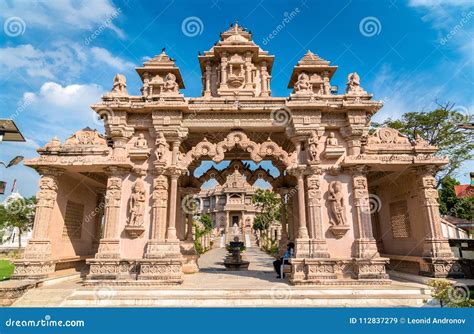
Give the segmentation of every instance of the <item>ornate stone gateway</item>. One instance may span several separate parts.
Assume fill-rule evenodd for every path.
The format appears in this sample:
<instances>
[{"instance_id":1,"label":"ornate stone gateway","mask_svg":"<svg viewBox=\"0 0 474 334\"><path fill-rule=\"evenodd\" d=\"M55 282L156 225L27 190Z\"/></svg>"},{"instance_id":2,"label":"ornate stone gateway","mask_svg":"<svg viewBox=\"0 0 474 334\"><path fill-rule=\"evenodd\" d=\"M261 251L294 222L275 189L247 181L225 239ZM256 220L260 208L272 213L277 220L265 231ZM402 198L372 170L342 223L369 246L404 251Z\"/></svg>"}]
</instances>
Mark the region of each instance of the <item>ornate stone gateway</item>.
<instances>
[{"instance_id":1,"label":"ornate stone gateway","mask_svg":"<svg viewBox=\"0 0 474 334\"><path fill-rule=\"evenodd\" d=\"M271 162L280 173L276 178L258 172L248 177L265 178L282 197L282 243L292 240L296 245L290 281L294 284L389 284L386 268L439 277L451 272L454 259L447 242L441 235L434 173L447 161L432 155L437 151L420 138L412 143L394 129L381 128L369 134L370 117L383 106L362 88L357 73L349 73L346 94L338 94L331 87L330 81L337 67L309 51L295 66L288 85L293 91L289 97L271 97L270 83L274 57L255 44L250 32L234 24L210 50L199 56L203 86L201 97L184 98L179 89L185 88L180 70L164 51L136 70L143 82L140 96L129 96L124 75L115 76L112 91L92 107L104 120L106 136L88 128L77 132L63 143L54 138L43 148L38 150L40 157L26 161L41 174L34 231L23 258L16 262L15 278L42 279L57 270L84 260L91 266L86 284L180 284L184 273L196 271L195 254L192 237L192 215L183 209L182 198L198 193L202 182L212 174L199 178L193 174L202 161L246 160Z\"/></svg>"}]
</instances>

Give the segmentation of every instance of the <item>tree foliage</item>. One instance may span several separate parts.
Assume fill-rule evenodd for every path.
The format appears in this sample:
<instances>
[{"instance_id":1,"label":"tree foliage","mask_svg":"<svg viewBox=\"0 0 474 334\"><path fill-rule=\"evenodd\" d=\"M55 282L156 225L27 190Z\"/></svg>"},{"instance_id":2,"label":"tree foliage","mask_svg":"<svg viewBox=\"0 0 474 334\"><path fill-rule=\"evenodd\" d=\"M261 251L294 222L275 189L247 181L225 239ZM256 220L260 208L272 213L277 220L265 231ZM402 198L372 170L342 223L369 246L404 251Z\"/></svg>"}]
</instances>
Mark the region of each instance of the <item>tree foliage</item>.
<instances>
[{"instance_id":1,"label":"tree foliage","mask_svg":"<svg viewBox=\"0 0 474 334\"><path fill-rule=\"evenodd\" d=\"M256 193L252 196L252 203L258 208L260 212L256 214L254 219L253 230L267 230L272 222L280 220L280 214L281 200L273 191L266 189L257 189Z\"/></svg>"},{"instance_id":2,"label":"tree foliage","mask_svg":"<svg viewBox=\"0 0 474 334\"><path fill-rule=\"evenodd\" d=\"M455 194L454 186L460 184L457 180L452 177L448 176L442 180L441 185L439 192L440 212L445 215L453 216L459 218L470 220L474 219L473 218L472 214L474 210L474 197L457 198Z\"/></svg>"},{"instance_id":3,"label":"tree foliage","mask_svg":"<svg viewBox=\"0 0 474 334\"><path fill-rule=\"evenodd\" d=\"M36 198L32 197L27 199L21 198L9 198L4 204L0 205L0 228L6 228L10 227L17 228L18 232L18 247L21 248L21 236L25 233L29 231L33 226L35 210Z\"/></svg>"},{"instance_id":4,"label":"tree foliage","mask_svg":"<svg viewBox=\"0 0 474 334\"><path fill-rule=\"evenodd\" d=\"M388 119L382 123L371 123L375 127L386 126L397 130L408 137L412 142L418 134L431 145L436 146L440 149L435 155L449 158L449 162L438 175L438 186L441 184L442 180L448 176L452 176L462 163L473 158L474 142L474 137L471 130L458 127L462 123L467 123L469 116L455 110L454 104L448 104L444 105L439 105L438 109L428 112L409 112L404 114L401 119Z\"/></svg>"}]
</instances>

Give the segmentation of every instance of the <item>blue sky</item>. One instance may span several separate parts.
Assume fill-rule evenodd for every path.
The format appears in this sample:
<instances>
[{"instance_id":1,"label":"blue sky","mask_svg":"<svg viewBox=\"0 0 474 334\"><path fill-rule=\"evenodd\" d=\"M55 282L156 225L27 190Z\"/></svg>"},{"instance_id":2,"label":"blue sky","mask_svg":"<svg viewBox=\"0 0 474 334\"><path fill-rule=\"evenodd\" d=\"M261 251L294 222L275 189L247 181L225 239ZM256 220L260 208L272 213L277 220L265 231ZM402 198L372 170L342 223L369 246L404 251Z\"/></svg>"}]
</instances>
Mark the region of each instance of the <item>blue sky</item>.
<instances>
[{"instance_id":1,"label":"blue sky","mask_svg":"<svg viewBox=\"0 0 474 334\"><path fill-rule=\"evenodd\" d=\"M76 130L86 126L103 129L89 107L111 88L115 73L125 73L130 94L139 94L140 82L134 68L166 47L167 53L175 59L182 72L186 87L183 93L187 96L199 96L201 91L197 52L209 49L229 25L236 20L252 31L255 42L275 56L271 86L273 96L286 96L289 92L286 88L293 67L308 49L340 67L331 83L343 90L348 73L358 71L363 87L386 105L375 117L378 122L389 117L395 118L408 111L430 110L439 102L454 102L459 110L472 115L474 106L474 38L474 1L461 0L321 1L279 1L275 0L231 1L122 1L100 0L10 1L0 0L1 35L0 42L0 102L1 118L14 118L27 139L26 143L0 143L0 161L7 161L18 154L33 158L36 149L57 134L62 141ZM0 179L7 181L9 188L16 177L19 191L28 197L36 192L37 173L23 165L7 170L1 169ZM473 162L468 162L458 174L460 180L467 183L469 170L474 170ZM270 34L286 19L285 27L269 38ZM196 23L194 30L182 26L189 21Z\"/></svg>"}]
</instances>

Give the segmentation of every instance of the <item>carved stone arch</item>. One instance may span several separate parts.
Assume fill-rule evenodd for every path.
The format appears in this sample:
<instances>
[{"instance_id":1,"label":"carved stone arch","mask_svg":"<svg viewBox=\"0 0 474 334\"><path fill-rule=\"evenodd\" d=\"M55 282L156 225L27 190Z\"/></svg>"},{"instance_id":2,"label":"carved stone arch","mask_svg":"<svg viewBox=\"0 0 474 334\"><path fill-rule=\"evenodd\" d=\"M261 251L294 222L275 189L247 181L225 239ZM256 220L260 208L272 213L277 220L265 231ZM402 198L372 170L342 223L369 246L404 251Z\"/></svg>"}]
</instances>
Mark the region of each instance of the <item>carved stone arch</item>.
<instances>
[{"instance_id":1,"label":"carved stone arch","mask_svg":"<svg viewBox=\"0 0 474 334\"><path fill-rule=\"evenodd\" d=\"M209 156L215 163L223 161L225 157L225 153L236 147L238 147L247 152L250 153L251 160L258 163L266 157L270 157L281 162L286 166L290 166L296 162L296 153L292 152L289 154L280 146L269 138L264 142L260 144L253 141L242 131L231 131L220 143L211 143L206 138L191 149L181 161L181 167L186 168L190 165L193 160L199 159L204 156Z\"/></svg>"},{"instance_id":2,"label":"carved stone arch","mask_svg":"<svg viewBox=\"0 0 474 334\"><path fill-rule=\"evenodd\" d=\"M260 167L253 171L251 176L247 180L251 186L252 185L259 179L262 179L267 182L271 184L273 186L274 181L276 180L273 176L269 174L269 172L261 167Z\"/></svg>"},{"instance_id":3,"label":"carved stone arch","mask_svg":"<svg viewBox=\"0 0 474 334\"><path fill-rule=\"evenodd\" d=\"M214 179L221 185L225 184L226 178L222 176L222 172L218 170L214 167L212 166L211 168L207 170L204 174L199 177L199 182L202 184L212 179Z\"/></svg>"}]
</instances>

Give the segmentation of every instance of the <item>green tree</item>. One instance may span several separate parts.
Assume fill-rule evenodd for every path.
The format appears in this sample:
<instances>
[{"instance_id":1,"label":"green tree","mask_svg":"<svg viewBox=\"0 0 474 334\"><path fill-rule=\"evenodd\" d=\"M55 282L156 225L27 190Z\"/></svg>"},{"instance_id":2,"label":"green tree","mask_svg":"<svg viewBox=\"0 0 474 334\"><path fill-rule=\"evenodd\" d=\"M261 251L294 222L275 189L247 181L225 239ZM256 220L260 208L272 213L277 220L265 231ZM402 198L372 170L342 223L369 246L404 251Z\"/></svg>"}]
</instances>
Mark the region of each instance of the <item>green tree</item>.
<instances>
[{"instance_id":1,"label":"green tree","mask_svg":"<svg viewBox=\"0 0 474 334\"><path fill-rule=\"evenodd\" d=\"M205 235L211 232L213 228L213 222L210 216L206 214L202 214L204 215L201 215L198 221L193 221L193 225L195 230L195 247L198 253L201 254L205 252L202 245L201 244L200 238Z\"/></svg>"},{"instance_id":2,"label":"green tree","mask_svg":"<svg viewBox=\"0 0 474 334\"><path fill-rule=\"evenodd\" d=\"M32 197L27 199L21 198L14 198L10 197L4 204L0 205L0 225L2 228L6 228L10 227L17 228L18 232L18 248L21 248L21 238L23 234L30 230L33 226L34 219L36 198Z\"/></svg>"},{"instance_id":3,"label":"green tree","mask_svg":"<svg viewBox=\"0 0 474 334\"><path fill-rule=\"evenodd\" d=\"M273 221L280 221L280 213L281 201L279 197L272 191L267 189L257 189L256 193L252 197L252 203L258 208L260 212L255 215L253 227L256 230L266 230L270 225Z\"/></svg>"},{"instance_id":4,"label":"green tree","mask_svg":"<svg viewBox=\"0 0 474 334\"><path fill-rule=\"evenodd\" d=\"M413 141L418 134L431 145L436 146L440 149L435 155L449 158L449 163L442 169L438 175L438 188L444 178L454 175L454 172L460 167L462 163L473 158L474 142L474 137L471 130L459 127L460 123L467 123L468 116L455 110L454 104L449 104L443 105L439 105L438 109L428 112L409 112L404 114L401 119L389 119L381 123L372 123L373 127L387 126L396 129Z\"/></svg>"},{"instance_id":5,"label":"green tree","mask_svg":"<svg viewBox=\"0 0 474 334\"><path fill-rule=\"evenodd\" d=\"M474 210L474 197L457 198L455 194L454 186L461 183L452 177L448 176L442 180L441 185L439 192L440 211L442 214L456 217L469 220L472 220L473 218L472 214Z\"/></svg>"}]
</instances>

